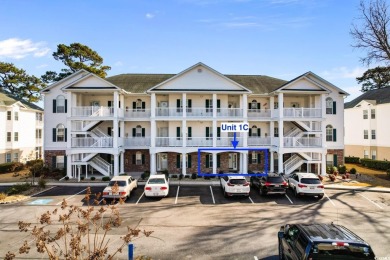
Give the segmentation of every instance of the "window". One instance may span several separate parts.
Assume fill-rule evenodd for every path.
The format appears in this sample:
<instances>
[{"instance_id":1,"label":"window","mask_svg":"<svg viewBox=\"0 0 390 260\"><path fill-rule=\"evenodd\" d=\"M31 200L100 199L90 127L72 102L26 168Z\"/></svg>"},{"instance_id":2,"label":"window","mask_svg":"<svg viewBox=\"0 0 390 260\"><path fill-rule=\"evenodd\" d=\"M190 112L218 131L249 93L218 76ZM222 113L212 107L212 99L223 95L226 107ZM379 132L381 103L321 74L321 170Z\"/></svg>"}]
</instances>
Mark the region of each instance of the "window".
<instances>
[{"instance_id":1,"label":"window","mask_svg":"<svg viewBox=\"0 0 390 260\"><path fill-rule=\"evenodd\" d=\"M137 152L136 155L136 165L142 165L142 153L141 152Z\"/></svg>"},{"instance_id":2,"label":"window","mask_svg":"<svg viewBox=\"0 0 390 260\"><path fill-rule=\"evenodd\" d=\"M42 113L38 113L37 111L36 116L36 120L38 121L42 121Z\"/></svg>"},{"instance_id":3,"label":"window","mask_svg":"<svg viewBox=\"0 0 390 260\"><path fill-rule=\"evenodd\" d=\"M326 128L326 141L333 141L333 127L331 125L327 125Z\"/></svg>"},{"instance_id":4,"label":"window","mask_svg":"<svg viewBox=\"0 0 390 260\"><path fill-rule=\"evenodd\" d=\"M261 104L256 101L258 100L252 100L251 104L250 102L249 105L249 109L254 110L260 110L261 106Z\"/></svg>"},{"instance_id":5,"label":"window","mask_svg":"<svg viewBox=\"0 0 390 260\"><path fill-rule=\"evenodd\" d=\"M376 139L376 130L371 130L371 139L374 140Z\"/></svg>"},{"instance_id":6,"label":"window","mask_svg":"<svg viewBox=\"0 0 390 260\"><path fill-rule=\"evenodd\" d=\"M206 168L213 168L213 155L211 154L207 154L206 157Z\"/></svg>"},{"instance_id":7,"label":"window","mask_svg":"<svg viewBox=\"0 0 390 260\"><path fill-rule=\"evenodd\" d=\"M363 110L363 119L368 119L368 110Z\"/></svg>"},{"instance_id":8,"label":"window","mask_svg":"<svg viewBox=\"0 0 390 260\"><path fill-rule=\"evenodd\" d=\"M11 120L12 118L11 112L12 113L11 111L7 111L7 120Z\"/></svg>"},{"instance_id":9,"label":"window","mask_svg":"<svg viewBox=\"0 0 390 260\"><path fill-rule=\"evenodd\" d=\"M56 133L56 141L59 142L64 142L65 140L65 128L63 124L59 124L58 126L57 124Z\"/></svg>"},{"instance_id":10,"label":"window","mask_svg":"<svg viewBox=\"0 0 390 260\"><path fill-rule=\"evenodd\" d=\"M213 131L212 127L206 127L206 140L211 140L213 136Z\"/></svg>"},{"instance_id":11,"label":"window","mask_svg":"<svg viewBox=\"0 0 390 260\"><path fill-rule=\"evenodd\" d=\"M279 137L279 131L278 127L275 127L274 130L274 137Z\"/></svg>"},{"instance_id":12,"label":"window","mask_svg":"<svg viewBox=\"0 0 390 260\"><path fill-rule=\"evenodd\" d=\"M371 153L371 158L372 160L376 160L376 150L372 150Z\"/></svg>"},{"instance_id":13,"label":"window","mask_svg":"<svg viewBox=\"0 0 390 260\"><path fill-rule=\"evenodd\" d=\"M56 103L55 112L56 113L66 113L65 105L66 101L64 96L61 95L57 97L56 100L55 105Z\"/></svg>"},{"instance_id":14,"label":"window","mask_svg":"<svg viewBox=\"0 0 390 260\"><path fill-rule=\"evenodd\" d=\"M326 165L332 167L333 167L333 154L327 154L326 157Z\"/></svg>"},{"instance_id":15,"label":"window","mask_svg":"<svg viewBox=\"0 0 390 260\"><path fill-rule=\"evenodd\" d=\"M182 168L182 154L177 154L177 168ZM186 154L186 168L191 168L191 155Z\"/></svg>"},{"instance_id":16,"label":"window","mask_svg":"<svg viewBox=\"0 0 390 260\"><path fill-rule=\"evenodd\" d=\"M17 121L18 121L19 118L18 113L16 110L14 113L14 120Z\"/></svg>"},{"instance_id":17,"label":"window","mask_svg":"<svg viewBox=\"0 0 390 260\"><path fill-rule=\"evenodd\" d=\"M206 112L208 113L213 112L213 100L211 99L207 99L205 100Z\"/></svg>"},{"instance_id":18,"label":"window","mask_svg":"<svg viewBox=\"0 0 390 260\"><path fill-rule=\"evenodd\" d=\"M251 160L252 158L251 163L253 164L257 164L258 162L258 157L259 153L258 155L254 150L252 153L252 157Z\"/></svg>"},{"instance_id":19,"label":"window","mask_svg":"<svg viewBox=\"0 0 390 260\"><path fill-rule=\"evenodd\" d=\"M19 154L18 153L14 153L14 162L19 162Z\"/></svg>"},{"instance_id":20,"label":"window","mask_svg":"<svg viewBox=\"0 0 390 260\"><path fill-rule=\"evenodd\" d=\"M376 117L375 109L371 109L371 119L375 119Z\"/></svg>"},{"instance_id":21,"label":"window","mask_svg":"<svg viewBox=\"0 0 390 260\"><path fill-rule=\"evenodd\" d=\"M367 159L369 158L369 151L368 150L364 150L364 158Z\"/></svg>"},{"instance_id":22,"label":"window","mask_svg":"<svg viewBox=\"0 0 390 260\"><path fill-rule=\"evenodd\" d=\"M326 99L326 114L333 114L333 99L329 97L327 98Z\"/></svg>"},{"instance_id":23,"label":"window","mask_svg":"<svg viewBox=\"0 0 390 260\"><path fill-rule=\"evenodd\" d=\"M278 109L279 105L278 106L278 102L274 102L274 109Z\"/></svg>"},{"instance_id":24,"label":"window","mask_svg":"<svg viewBox=\"0 0 390 260\"><path fill-rule=\"evenodd\" d=\"M11 162L11 153L6 153L6 161L7 163Z\"/></svg>"},{"instance_id":25,"label":"window","mask_svg":"<svg viewBox=\"0 0 390 260\"><path fill-rule=\"evenodd\" d=\"M35 149L36 159L40 159L42 156L42 147L36 147Z\"/></svg>"},{"instance_id":26,"label":"window","mask_svg":"<svg viewBox=\"0 0 390 260\"><path fill-rule=\"evenodd\" d=\"M60 169L64 169L65 165L64 162L64 158L66 157L62 156L56 156L56 168Z\"/></svg>"},{"instance_id":27,"label":"window","mask_svg":"<svg viewBox=\"0 0 390 260\"><path fill-rule=\"evenodd\" d=\"M256 125L255 125L250 129L249 130L249 136L254 137L260 137L261 135L261 130L259 127L258 129Z\"/></svg>"},{"instance_id":28,"label":"window","mask_svg":"<svg viewBox=\"0 0 390 260\"><path fill-rule=\"evenodd\" d=\"M42 129L36 129L36 139L41 139L42 137Z\"/></svg>"},{"instance_id":29,"label":"window","mask_svg":"<svg viewBox=\"0 0 390 260\"><path fill-rule=\"evenodd\" d=\"M14 141L17 142L18 142L19 137L18 132L15 132L14 135Z\"/></svg>"},{"instance_id":30,"label":"window","mask_svg":"<svg viewBox=\"0 0 390 260\"><path fill-rule=\"evenodd\" d=\"M364 139L368 139L368 130L364 130Z\"/></svg>"},{"instance_id":31,"label":"window","mask_svg":"<svg viewBox=\"0 0 390 260\"><path fill-rule=\"evenodd\" d=\"M137 125L136 130L136 135L134 136L138 137L142 137L142 127L139 125Z\"/></svg>"},{"instance_id":32,"label":"window","mask_svg":"<svg viewBox=\"0 0 390 260\"><path fill-rule=\"evenodd\" d=\"M11 142L11 137L12 139L11 135L11 132L7 132L7 142Z\"/></svg>"}]
</instances>

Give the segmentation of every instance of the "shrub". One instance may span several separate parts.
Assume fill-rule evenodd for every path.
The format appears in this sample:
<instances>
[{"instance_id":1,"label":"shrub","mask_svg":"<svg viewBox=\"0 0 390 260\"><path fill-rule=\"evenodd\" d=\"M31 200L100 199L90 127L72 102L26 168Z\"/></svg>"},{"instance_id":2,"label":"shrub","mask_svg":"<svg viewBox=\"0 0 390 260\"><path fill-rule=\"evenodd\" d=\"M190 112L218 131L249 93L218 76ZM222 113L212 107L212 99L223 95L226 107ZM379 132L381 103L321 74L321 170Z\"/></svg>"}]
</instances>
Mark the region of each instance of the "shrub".
<instances>
[{"instance_id":1,"label":"shrub","mask_svg":"<svg viewBox=\"0 0 390 260\"><path fill-rule=\"evenodd\" d=\"M351 173L349 174L356 174L356 169L355 168L351 168L349 172Z\"/></svg>"},{"instance_id":2,"label":"shrub","mask_svg":"<svg viewBox=\"0 0 390 260\"><path fill-rule=\"evenodd\" d=\"M171 178L175 178L179 177L175 174L171 175Z\"/></svg>"},{"instance_id":3,"label":"shrub","mask_svg":"<svg viewBox=\"0 0 390 260\"><path fill-rule=\"evenodd\" d=\"M353 157L347 156L349 157L345 157L345 163L359 164L360 163L360 159L359 157L355 157L351 156Z\"/></svg>"},{"instance_id":4,"label":"shrub","mask_svg":"<svg viewBox=\"0 0 390 260\"><path fill-rule=\"evenodd\" d=\"M390 169L390 161L370 160L372 159L360 159L361 165L369 168L386 171L388 169Z\"/></svg>"},{"instance_id":5,"label":"shrub","mask_svg":"<svg viewBox=\"0 0 390 260\"><path fill-rule=\"evenodd\" d=\"M81 175L80 180L84 180L85 178L86 177L82 176Z\"/></svg>"},{"instance_id":6,"label":"shrub","mask_svg":"<svg viewBox=\"0 0 390 260\"><path fill-rule=\"evenodd\" d=\"M390 169L388 169L387 168L386 173L389 179L390 177Z\"/></svg>"},{"instance_id":7,"label":"shrub","mask_svg":"<svg viewBox=\"0 0 390 260\"><path fill-rule=\"evenodd\" d=\"M37 160L31 160L26 162L26 166L29 167L33 166L35 164L39 163L43 164L43 160L39 159L35 159Z\"/></svg>"},{"instance_id":8,"label":"shrub","mask_svg":"<svg viewBox=\"0 0 390 260\"><path fill-rule=\"evenodd\" d=\"M169 178L169 174L168 170L164 170L163 172L162 170L162 174L164 174L167 180Z\"/></svg>"},{"instance_id":9,"label":"shrub","mask_svg":"<svg viewBox=\"0 0 390 260\"><path fill-rule=\"evenodd\" d=\"M182 180L184 176L185 175L181 174L179 176L179 180Z\"/></svg>"},{"instance_id":10,"label":"shrub","mask_svg":"<svg viewBox=\"0 0 390 260\"><path fill-rule=\"evenodd\" d=\"M340 165L338 168L338 173L343 174L347 173L346 172L346 166L344 165Z\"/></svg>"},{"instance_id":11,"label":"shrub","mask_svg":"<svg viewBox=\"0 0 390 260\"><path fill-rule=\"evenodd\" d=\"M6 163L0 164L0 173L7 173L15 171L19 171L23 169L24 167L25 166L21 163L17 162L9 162L11 163Z\"/></svg>"},{"instance_id":12,"label":"shrub","mask_svg":"<svg viewBox=\"0 0 390 260\"><path fill-rule=\"evenodd\" d=\"M184 178L190 178L190 175L185 175Z\"/></svg>"},{"instance_id":13,"label":"shrub","mask_svg":"<svg viewBox=\"0 0 390 260\"><path fill-rule=\"evenodd\" d=\"M191 175L191 179L197 179L197 173L192 173Z\"/></svg>"},{"instance_id":14,"label":"shrub","mask_svg":"<svg viewBox=\"0 0 390 260\"><path fill-rule=\"evenodd\" d=\"M102 176L102 181L109 181L112 179L108 176L104 176L103 178Z\"/></svg>"},{"instance_id":15,"label":"shrub","mask_svg":"<svg viewBox=\"0 0 390 260\"><path fill-rule=\"evenodd\" d=\"M93 175L90 179L92 181L94 181L96 179Z\"/></svg>"},{"instance_id":16,"label":"shrub","mask_svg":"<svg viewBox=\"0 0 390 260\"><path fill-rule=\"evenodd\" d=\"M149 178L150 174L150 171L143 171L145 172L141 174L141 178L144 179L145 179Z\"/></svg>"},{"instance_id":17,"label":"shrub","mask_svg":"<svg viewBox=\"0 0 390 260\"><path fill-rule=\"evenodd\" d=\"M41 177L38 182L38 186L43 189L46 188L46 183L47 183L45 179Z\"/></svg>"},{"instance_id":18,"label":"shrub","mask_svg":"<svg viewBox=\"0 0 390 260\"><path fill-rule=\"evenodd\" d=\"M323 181L323 176L319 175L318 174L318 178L322 181Z\"/></svg>"},{"instance_id":19,"label":"shrub","mask_svg":"<svg viewBox=\"0 0 390 260\"><path fill-rule=\"evenodd\" d=\"M7 196L5 193L0 193L0 200L4 200Z\"/></svg>"},{"instance_id":20,"label":"shrub","mask_svg":"<svg viewBox=\"0 0 390 260\"><path fill-rule=\"evenodd\" d=\"M64 180L65 179L67 182L69 180L69 176L65 176Z\"/></svg>"},{"instance_id":21,"label":"shrub","mask_svg":"<svg viewBox=\"0 0 390 260\"><path fill-rule=\"evenodd\" d=\"M22 184L18 184L14 185L7 189L7 193L8 195L12 195L19 194L30 189L31 185L28 183L24 183Z\"/></svg>"},{"instance_id":22,"label":"shrub","mask_svg":"<svg viewBox=\"0 0 390 260\"><path fill-rule=\"evenodd\" d=\"M329 174L329 178L331 181L335 181L336 177L334 174Z\"/></svg>"}]
</instances>

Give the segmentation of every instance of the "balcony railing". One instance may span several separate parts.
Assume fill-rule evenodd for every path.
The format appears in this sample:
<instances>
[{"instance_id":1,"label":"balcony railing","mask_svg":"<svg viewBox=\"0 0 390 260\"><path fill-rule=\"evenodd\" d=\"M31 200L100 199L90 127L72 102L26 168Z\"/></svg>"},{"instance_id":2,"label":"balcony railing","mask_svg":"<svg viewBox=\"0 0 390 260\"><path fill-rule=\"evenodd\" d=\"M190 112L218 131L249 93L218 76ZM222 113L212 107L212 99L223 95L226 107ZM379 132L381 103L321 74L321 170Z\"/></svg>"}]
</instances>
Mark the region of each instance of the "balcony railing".
<instances>
[{"instance_id":1,"label":"balcony railing","mask_svg":"<svg viewBox=\"0 0 390 260\"><path fill-rule=\"evenodd\" d=\"M267 145L271 145L271 138L269 137L248 137L247 144L248 142L248 146L252 146Z\"/></svg>"},{"instance_id":2,"label":"balcony railing","mask_svg":"<svg viewBox=\"0 0 390 260\"><path fill-rule=\"evenodd\" d=\"M179 117L183 116L183 109L181 108L173 108L161 107L157 107L156 110L156 116L165 117Z\"/></svg>"},{"instance_id":3,"label":"balcony railing","mask_svg":"<svg viewBox=\"0 0 390 260\"><path fill-rule=\"evenodd\" d=\"M127 109L124 113L126 118L149 118L151 114L151 110L149 109Z\"/></svg>"},{"instance_id":4,"label":"balcony railing","mask_svg":"<svg viewBox=\"0 0 390 260\"><path fill-rule=\"evenodd\" d=\"M181 137L156 137L156 146L159 147L179 147L183 146L183 141Z\"/></svg>"},{"instance_id":5,"label":"balcony railing","mask_svg":"<svg viewBox=\"0 0 390 260\"><path fill-rule=\"evenodd\" d=\"M321 108L284 108L283 111L283 115L284 117L303 118L321 118L322 116L322 112Z\"/></svg>"},{"instance_id":6,"label":"balcony railing","mask_svg":"<svg viewBox=\"0 0 390 260\"><path fill-rule=\"evenodd\" d=\"M320 137L284 137L284 147L322 147L322 138Z\"/></svg>"},{"instance_id":7,"label":"balcony railing","mask_svg":"<svg viewBox=\"0 0 390 260\"><path fill-rule=\"evenodd\" d=\"M175 108L157 107L156 110L156 116L159 117L182 117L183 115L183 108ZM213 117L213 108L192 108L192 107L186 109L186 116L189 117ZM239 108L217 108L217 116L220 117L242 117L243 115L243 109Z\"/></svg>"},{"instance_id":8,"label":"balcony railing","mask_svg":"<svg viewBox=\"0 0 390 260\"><path fill-rule=\"evenodd\" d=\"M203 108L187 108L186 113L188 118L189 117L212 117L213 115L213 109L211 108L207 108L201 107Z\"/></svg>"},{"instance_id":9,"label":"balcony railing","mask_svg":"<svg viewBox=\"0 0 390 260\"><path fill-rule=\"evenodd\" d=\"M113 107L93 106L82 106L80 107L73 107L72 110L72 116L85 117L104 117L113 116L114 114L114 109Z\"/></svg>"},{"instance_id":10,"label":"balcony railing","mask_svg":"<svg viewBox=\"0 0 390 260\"><path fill-rule=\"evenodd\" d=\"M242 117L243 115L243 109L239 108L217 108L217 116L220 117Z\"/></svg>"},{"instance_id":11,"label":"balcony railing","mask_svg":"<svg viewBox=\"0 0 390 260\"><path fill-rule=\"evenodd\" d=\"M71 138L71 142L72 148L109 148L113 147L113 138L111 137L102 137L98 138L92 137L77 137L75 138Z\"/></svg>"},{"instance_id":12,"label":"balcony railing","mask_svg":"<svg viewBox=\"0 0 390 260\"><path fill-rule=\"evenodd\" d=\"M125 138L124 141L124 146L127 147L135 147L146 146L150 146L151 142L151 141L150 137L134 137L132 138Z\"/></svg>"},{"instance_id":13,"label":"balcony railing","mask_svg":"<svg viewBox=\"0 0 390 260\"><path fill-rule=\"evenodd\" d=\"M248 109L248 118L270 118L271 116L271 110L269 109Z\"/></svg>"},{"instance_id":14,"label":"balcony railing","mask_svg":"<svg viewBox=\"0 0 390 260\"><path fill-rule=\"evenodd\" d=\"M217 137L217 146L220 147L232 147L232 145L231 141L233 141L233 137ZM242 147L243 145L243 138L241 137L237 137L236 140L239 141L237 147Z\"/></svg>"},{"instance_id":15,"label":"balcony railing","mask_svg":"<svg viewBox=\"0 0 390 260\"><path fill-rule=\"evenodd\" d=\"M186 143L187 146L190 147L210 147L213 145L213 141L211 137L189 137L191 138L187 138Z\"/></svg>"}]
</instances>

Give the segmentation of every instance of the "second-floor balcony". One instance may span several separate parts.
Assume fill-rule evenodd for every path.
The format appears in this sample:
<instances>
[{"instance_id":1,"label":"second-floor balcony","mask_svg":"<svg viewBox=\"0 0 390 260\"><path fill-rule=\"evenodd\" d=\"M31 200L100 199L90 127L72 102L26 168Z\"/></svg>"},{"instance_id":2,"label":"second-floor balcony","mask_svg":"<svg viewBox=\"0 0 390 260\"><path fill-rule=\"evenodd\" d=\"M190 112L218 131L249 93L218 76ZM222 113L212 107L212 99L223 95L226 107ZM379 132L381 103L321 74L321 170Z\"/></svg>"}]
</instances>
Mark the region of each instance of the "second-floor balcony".
<instances>
[{"instance_id":1,"label":"second-floor balcony","mask_svg":"<svg viewBox=\"0 0 390 260\"><path fill-rule=\"evenodd\" d=\"M283 115L284 117L301 118L321 118L322 116L322 109L320 108L284 108L283 111Z\"/></svg>"},{"instance_id":2,"label":"second-floor balcony","mask_svg":"<svg viewBox=\"0 0 390 260\"><path fill-rule=\"evenodd\" d=\"M114 109L113 107L93 106L80 106L78 107L73 107L71 113L72 111L71 116L78 117L107 117L114 116Z\"/></svg>"},{"instance_id":3,"label":"second-floor balcony","mask_svg":"<svg viewBox=\"0 0 390 260\"><path fill-rule=\"evenodd\" d=\"M256 137L250 136L252 137L248 137L247 144L248 142L248 146L267 146L271 145L271 137Z\"/></svg>"},{"instance_id":4,"label":"second-floor balcony","mask_svg":"<svg viewBox=\"0 0 390 260\"><path fill-rule=\"evenodd\" d=\"M71 144L72 148L112 148L113 146L113 138L111 137L75 137L71 138Z\"/></svg>"},{"instance_id":5,"label":"second-floor balcony","mask_svg":"<svg viewBox=\"0 0 390 260\"><path fill-rule=\"evenodd\" d=\"M151 138L149 137L133 137L129 138L125 138L124 141L124 146L127 147L137 147L150 146L151 142Z\"/></svg>"},{"instance_id":6,"label":"second-floor balcony","mask_svg":"<svg viewBox=\"0 0 390 260\"><path fill-rule=\"evenodd\" d=\"M295 148L314 147L322 147L322 138L320 137L284 137L283 143L284 147L289 148Z\"/></svg>"},{"instance_id":7,"label":"second-floor balcony","mask_svg":"<svg viewBox=\"0 0 390 260\"><path fill-rule=\"evenodd\" d=\"M151 115L151 110L149 109L126 109L124 113L124 116L127 118L149 118Z\"/></svg>"}]
</instances>

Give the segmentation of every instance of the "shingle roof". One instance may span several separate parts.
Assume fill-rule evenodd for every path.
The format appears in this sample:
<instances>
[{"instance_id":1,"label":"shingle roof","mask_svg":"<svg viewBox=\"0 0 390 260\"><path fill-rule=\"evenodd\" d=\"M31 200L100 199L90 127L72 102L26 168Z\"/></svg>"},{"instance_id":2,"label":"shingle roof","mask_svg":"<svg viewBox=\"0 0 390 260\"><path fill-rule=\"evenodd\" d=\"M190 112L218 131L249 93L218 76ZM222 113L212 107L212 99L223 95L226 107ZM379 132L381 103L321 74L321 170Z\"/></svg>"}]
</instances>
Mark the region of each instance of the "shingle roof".
<instances>
[{"instance_id":1,"label":"shingle roof","mask_svg":"<svg viewBox=\"0 0 390 260\"><path fill-rule=\"evenodd\" d=\"M346 109L355 107L359 103L364 100L375 100L377 104L381 104L390 103L390 87L386 87L388 88L377 89L368 91L351 101L344 104L344 108Z\"/></svg>"},{"instance_id":2,"label":"shingle roof","mask_svg":"<svg viewBox=\"0 0 390 260\"><path fill-rule=\"evenodd\" d=\"M38 110L43 111L43 109L36 105L30 102L24 101L26 100L19 99L8 93L1 91L0 92L0 105L10 106L11 105L19 101L28 108Z\"/></svg>"},{"instance_id":3,"label":"shingle roof","mask_svg":"<svg viewBox=\"0 0 390 260\"><path fill-rule=\"evenodd\" d=\"M106 78L106 80L119 87L127 91L134 93L144 93L149 89L155 86L176 75L177 74L122 74ZM258 75L225 75L226 77L251 90L255 94L260 94L269 93L277 89L282 85L287 82L283 80L271 77Z\"/></svg>"}]
</instances>

